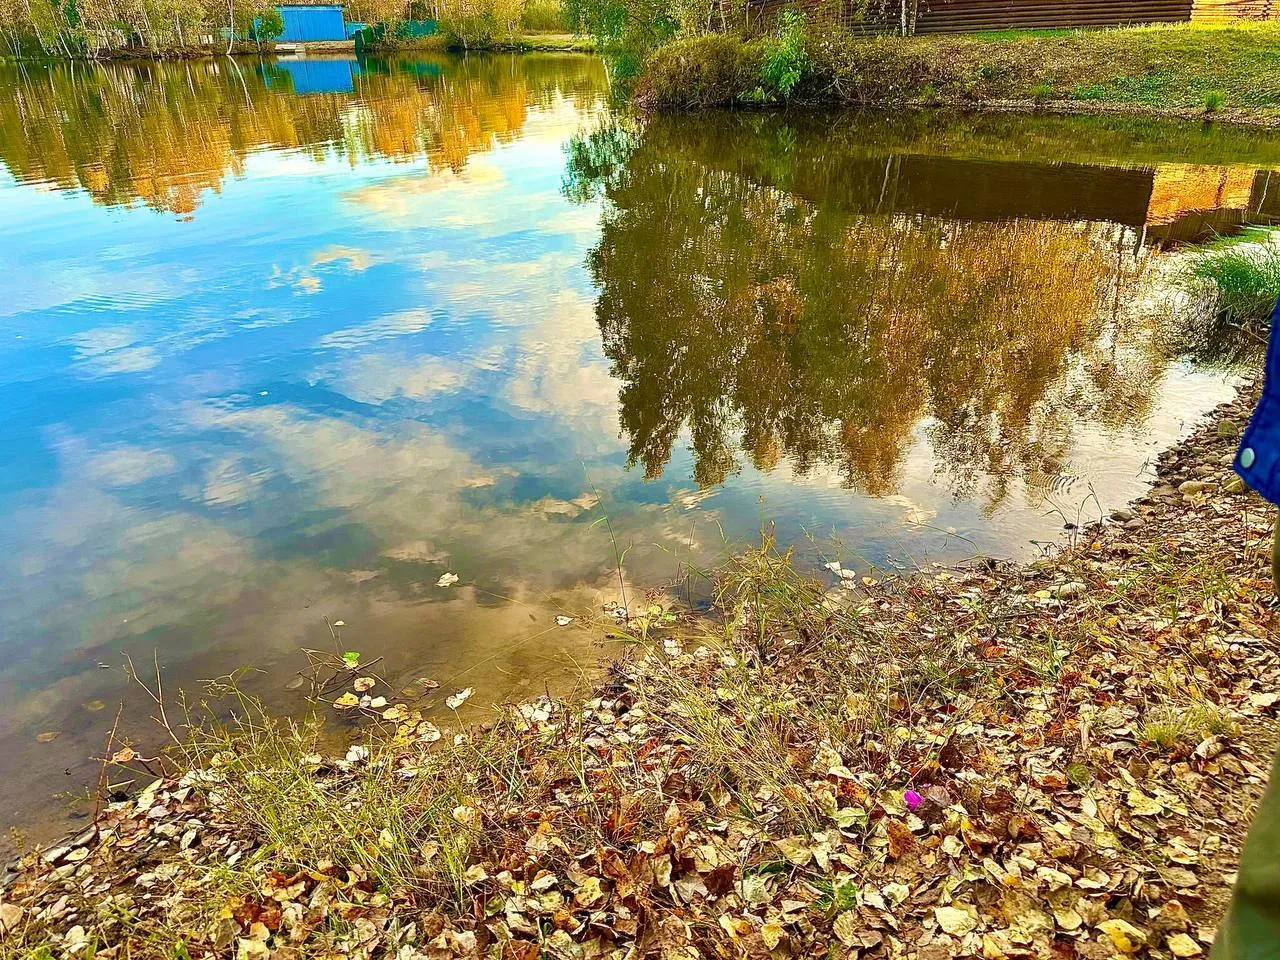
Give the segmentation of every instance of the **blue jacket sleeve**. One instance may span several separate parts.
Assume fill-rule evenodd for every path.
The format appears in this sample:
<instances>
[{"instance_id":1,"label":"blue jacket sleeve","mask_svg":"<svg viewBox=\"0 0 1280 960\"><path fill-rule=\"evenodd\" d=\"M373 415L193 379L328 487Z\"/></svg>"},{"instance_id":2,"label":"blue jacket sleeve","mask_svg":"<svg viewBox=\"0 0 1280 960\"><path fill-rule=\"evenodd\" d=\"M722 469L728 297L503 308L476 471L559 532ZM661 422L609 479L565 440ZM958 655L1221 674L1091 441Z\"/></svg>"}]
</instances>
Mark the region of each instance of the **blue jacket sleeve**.
<instances>
[{"instance_id":1,"label":"blue jacket sleeve","mask_svg":"<svg viewBox=\"0 0 1280 960\"><path fill-rule=\"evenodd\" d=\"M1272 317L1264 371L1264 383L1261 398L1244 432L1234 463L1234 468L1248 486L1273 504L1280 504L1280 336L1276 333L1280 322L1280 301Z\"/></svg>"}]
</instances>

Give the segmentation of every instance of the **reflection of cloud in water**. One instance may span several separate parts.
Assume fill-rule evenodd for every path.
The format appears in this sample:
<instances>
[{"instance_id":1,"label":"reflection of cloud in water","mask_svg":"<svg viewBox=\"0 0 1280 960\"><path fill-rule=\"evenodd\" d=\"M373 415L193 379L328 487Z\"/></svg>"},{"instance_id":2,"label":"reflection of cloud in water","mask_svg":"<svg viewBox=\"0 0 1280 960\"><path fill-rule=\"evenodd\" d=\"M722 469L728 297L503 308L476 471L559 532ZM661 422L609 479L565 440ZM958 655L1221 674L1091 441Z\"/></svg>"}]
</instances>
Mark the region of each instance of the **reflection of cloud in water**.
<instances>
[{"instance_id":1,"label":"reflection of cloud in water","mask_svg":"<svg viewBox=\"0 0 1280 960\"><path fill-rule=\"evenodd\" d=\"M367 345L381 340L419 333L432 323L433 317L427 309L410 309L386 315L364 323L334 331L320 338L316 347L325 348L349 349Z\"/></svg>"},{"instance_id":2,"label":"reflection of cloud in water","mask_svg":"<svg viewBox=\"0 0 1280 960\"><path fill-rule=\"evenodd\" d=\"M316 382L326 382L352 399L363 403L378 404L399 397L420 401L459 390L466 382L468 371L465 365L448 359L430 356L399 357L387 354L370 354L321 372L315 376Z\"/></svg>"},{"instance_id":3,"label":"reflection of cloud in water","mask_svg":"<svg viewBox=\"0 0 1280 960\"><path fill-rule=\"evenodd\" d=\"M175 459L166 453L134 446L123 446L105 451L92 457L85 468L89 476L98 478L105 486L114 487L138 484L150 479L172 473L177 467Z\"/></svg>"},{"instance_id":4,"label":"reflection of cloud in water","mask_svg":"<svg viewBox=\"0 0 1280 960\"><path fill-rule=\"evenodd\" d=\"M342 263L349 270L353 272L363 272L379 261L371 251L346 245L335 244L324 248L312 255L311 262L313 266L323 265L333 263Z\"/></svg>"},{"instance_id":5,"label":"reflection of cloud in water","mask_svg":"<svg viewBox=\"0 0 1280 960\"><path fill-rule=\"evenodd\" d=\"M206 505L220 507L236 506L247 503L256 495L269 476L269 471L247 469L244 461L238 457L232 456L219 459L207 469L203 486L199 497Z\"/></svg>"},{"instance_id":6,"label":"reflection of cloud in water","mask_svg":"<svg viewBox=\"0 0 1280 960\"><path fill-rule=\"evenodd\" d=\"M518 341L510 348L511 375L503 392L507 401L522 410L590 424L590 431L579 440L585 445L589 435L598 448L616 448L618 385L603 362L590 362L599 357L599 339L592 302L572 290L563 290L541 301L535 316L524 318Z\"/></svg>"},{"instance_id":7,"label":"reflection of cloud in water","mask_svg":"<svg viewBox=\"0 0 1280 960\"><path fill-rule=\"evenodd\" d=\"M136 336L130 329L123 327L94 329L73 337L71 341L76 347L76 358L81 369L93 375L104 376L112 374L142 372L153 368L161 362L160 354L151 346L135 346Z\"/></svg>"},{"instance_id":8,"label":"reflection of cloud in water","mask_svg":"<svg viewBox=\"0 0 1280 960\"><path fill-rule=\"evenodd\" d=\"M472 158L461 175L446 169L417 172L365 185L343 193L343 199L382 220L412 221L414 225L435 223L442 219L442 211L458 208L484 209L486 204L476 202L499 192L507 181L501 170L483 158Z\"/></svg>"}]
</instances>

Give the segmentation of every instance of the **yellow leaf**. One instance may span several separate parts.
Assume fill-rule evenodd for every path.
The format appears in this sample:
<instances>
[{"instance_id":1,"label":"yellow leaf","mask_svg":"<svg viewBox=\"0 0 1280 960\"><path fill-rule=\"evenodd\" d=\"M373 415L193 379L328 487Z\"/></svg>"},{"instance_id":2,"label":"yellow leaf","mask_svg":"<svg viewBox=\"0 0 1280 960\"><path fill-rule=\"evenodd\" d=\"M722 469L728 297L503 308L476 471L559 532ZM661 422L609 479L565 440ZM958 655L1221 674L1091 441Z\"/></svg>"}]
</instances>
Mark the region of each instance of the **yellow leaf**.
<instances>
[{"instance_id":1,"label":"yellow leaf","mask_svg":"<svg viewBox=\"0 0 1280 960\"><path fill-rule=\"evenodd\" d=\"M1107 934L1116 948L1120 952L1128 954L1136 953L1145 942L1146 937L1143 932L1123 919L1116 918L1098 923L1097 928Z\"/></svg>"}]
</instances>

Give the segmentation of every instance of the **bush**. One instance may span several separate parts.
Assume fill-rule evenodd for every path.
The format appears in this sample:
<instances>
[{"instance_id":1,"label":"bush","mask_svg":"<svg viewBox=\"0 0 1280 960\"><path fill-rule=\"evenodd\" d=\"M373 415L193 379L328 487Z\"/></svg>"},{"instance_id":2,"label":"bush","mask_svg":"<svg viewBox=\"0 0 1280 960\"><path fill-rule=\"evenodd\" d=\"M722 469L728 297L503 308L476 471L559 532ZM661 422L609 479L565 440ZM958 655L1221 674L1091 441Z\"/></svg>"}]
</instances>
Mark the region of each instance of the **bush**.
<instances>
[{"instance_id":1,"label":"bush","mask_svg":"<svg viewBox=\"0 0 1280 960\"><path fill-rule=\"evenodd\" d=\"M1204 109L1206 113L1214 113L1222 107L1225 101L1225 95L1219 91L1210 91L1205 95Z\"/></svg>"},{"instance_id":2,"label":"bush","mask_svg":"<svg viewBox=\"0 0 1280 960\"><path fill-rule=\"evenodd\" d=\"M808 60L805 51L805 23L803 15L794 10L786 10L781 14L776 32L765 40L761 76L761 86L765 96L770 99L788 99L808 68Z\"/></svg>"},{"instance_id":3,"label":"bush","mask_svg":"<svg viewBox=\"0 0 1280 960\"><path fill-rule=\"evenodd\" d=\"M543 31L566 32L574 29L561 2L556 0L530 0L525 4L521 19L521 27L527 31Z\"/></svg>"},{"instance_id":4,"label":"bush","mask_svg":"<svg viewBox=\"0 0 1280 960\"><path fill-rule=\"evenodd\" d=\"M518 31L523 10L522 0L442 0L438 5L442 31L451 41L464 48L486 45L496 39L510 37Z\"/></svg>"},{"instance_id":5,"label":"bush","mask_svg":"<svg viewBox=\"0 0 1280 960\"><path fill-rule=\"evenodd\" d=\"M256 19L251 30L251 38L256 41L273 40L279 37L284 31L284 25L280 11L272 6L263 10Z\"/></svg>"},{"instance_id":6,"label":"bush","mask_svg":"<svg viewBox=\"0 0 1280 960\"><path fill-rule=\"evenodd\" d=\"M763 74L764 48L760 42L746 42L730 35L712 34L673 42L658 50L650 61L637 94L638 101L647 106L685 109L727 104L737 101L747 92L757 87Z\"/></svg>"}]
</instances>

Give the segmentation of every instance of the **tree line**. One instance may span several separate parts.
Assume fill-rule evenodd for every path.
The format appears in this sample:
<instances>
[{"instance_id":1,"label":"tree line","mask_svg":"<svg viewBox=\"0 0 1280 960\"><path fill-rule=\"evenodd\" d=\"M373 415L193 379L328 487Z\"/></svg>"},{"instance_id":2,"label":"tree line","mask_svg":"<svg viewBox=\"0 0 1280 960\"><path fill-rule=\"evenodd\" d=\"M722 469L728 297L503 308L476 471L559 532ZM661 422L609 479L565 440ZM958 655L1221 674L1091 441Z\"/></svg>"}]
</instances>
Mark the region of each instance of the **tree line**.
<instances>
[{"instance_id":1,"label":"tree line","mask_svg":"<svg viewBox=\"0 0 1280 960\"><path fill-rule=\"evenodd\" d=\"M156 56L205 51L230 53L242 44L259 49L284 31L280 12L270 0L0 0L0 56L19 58L34 56L73 58L103 56L123 51ZM346 21L381 27L380 34L393 39L399 26L409 20L441 20L451 32L476 43L520 30L526 10L526 0L349 0L344 4ZM545 0L529 0L545 20Z\"/></svg>"}]
</instances>

